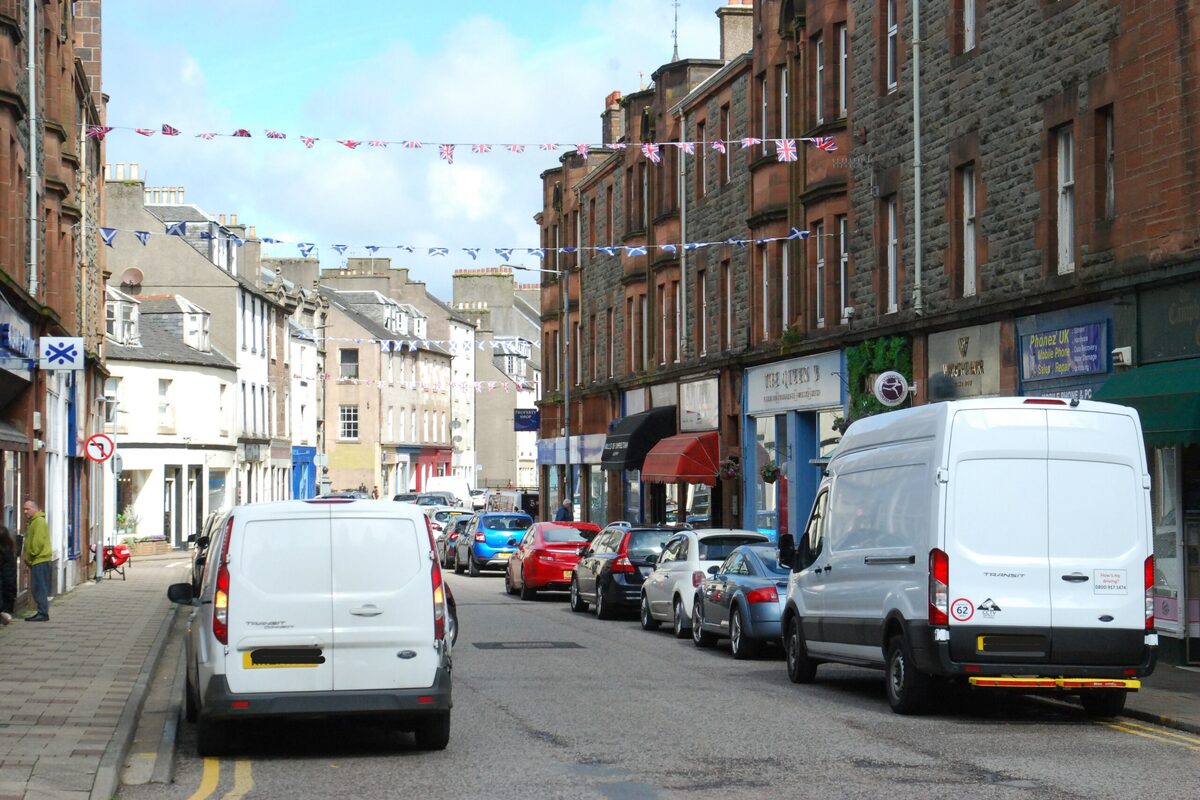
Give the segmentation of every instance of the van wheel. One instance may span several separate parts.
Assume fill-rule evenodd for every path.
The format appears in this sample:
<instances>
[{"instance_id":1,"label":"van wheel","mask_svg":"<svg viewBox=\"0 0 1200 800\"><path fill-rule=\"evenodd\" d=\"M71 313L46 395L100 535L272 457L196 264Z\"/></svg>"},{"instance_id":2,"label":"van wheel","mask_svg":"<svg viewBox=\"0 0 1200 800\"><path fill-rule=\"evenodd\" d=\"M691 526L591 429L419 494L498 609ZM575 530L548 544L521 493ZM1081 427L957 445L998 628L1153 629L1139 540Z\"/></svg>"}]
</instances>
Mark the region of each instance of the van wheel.
<instances>
[{"instance_id":1,"label":"van wheel","mask_svg":"<svg viewBox=\"0 0 1200 800\"><path fill-rule=\"evenodd\" d=\"M192 682L189 674L185 680L184 716L186 721L190 723L196 723L198 715L198 709L197 694Z\"/></svg>"},{"instance_id":2,"label":"van wheel","mask_svg":"<svg viewBox=\"0 0 1200 800\"><path fill-rule=\"evenodd\" d=\"M675 597L673 604L673 613L672 628L674 636L678 639L682 639L686 638L690 635L691 629L690 620L685 618L680 597Z\"/></svg>"},{"instance_id":3,"label":"van wheel","mask_svg":"<svg viewBox=\"0 0 1200 800\"><path fill-rule=\"evenodd\" d=\"M230 727L228 723L202 717L197 720L197 752L200 757L220 757L230 753Z\"/></svg>"},{"instance_id":4,"label":"van wheel","mask_svg":"<svg viewBox=\"0 0 1200 800\"><path fill-rule=\"evenodd\" d=\"M913 715L923 713L928 706L930 693L930 676L920 672L913 662L911 651L904 637L898 634L891 639L888 650L886 677L887 698L894 712L905 715Z\"/></svg>"},{"instance_id":5,"label":"van wheel","mask_svg":"<svg viewBox=\"0 0 1200 800\"><path fill-rule=\"evenodd\" d=\"M468 553L468 569L470 577L480 577L480 569L476 560L472 553Z\"/></svg>"},{"instance_id":6,"label":"van wheel","mask_svg":"<svg viewBox=\"0 0 1200 800\"><path fill-rule=\"evenodd\" d=\"M504 580L504 590L507 595L512 595L516 594L516 591L512 584L511 575L510 571L506 569Z\"/></svg>"},{"instance_id":7,"label":"van wheel","mask_svg":"<svg viewBox=\"0 0 1200 800\"><path fill-rule=\"evenodd\" d=\"M761 653L761 643L757 640L751 639L746 633L744 626L742 608L736 605L730 619L731 647L731 653L736 660L746 660L754 658Z\"/></svg>"},{"instance_id":8,"label":"van wheel","mask_svg":"<svg viewBox=\"0 0 1200 800\"><path fill-rule=\"evenodd\" d=\"M654 618L651 613L650 606L647 596L643 592L641 600L639 615L641 627L646 631L656 631L660 626L660 622Z\"/></svg>"},{"instance_id":9,"label":"van wheel","mask_svg":"<svg viewBox=\"0 0 1200 800\"><path fill-rule=\"evenodd\" d=\"M573 612L581 613L587 611L588 607L588 603L582 600L580 596L577 577L573 577L570 589L570 607Z\"/></svg>"},{"instance_id":10,"label":"van wheel","mask_svg":"<svg viewBox=\"0 0 1200 800\"><path fill-rule=\"evenodd\" d=\"M450 712L442 712L424 719L421 727L414 731L416 744L419 749L426 750L442 750L447 747L450 735Z\"/></svg>"},{"instance_id":11,"label":"van wheel","mask_svg":"<svg viewBox=\"0 0 1200 800\"><path fill-rule=\"evenodd\" d=\"M702 626L702 618L699 597L694 602L692 616L691 633L694 644L698 647L703 648L710 648L715 646L718 637L710 632L704 630Z\"/></svg>"},{"instance_id":12,"label":"van wheel","mask_svg":"<svg viewBox=\"0 0 1200 800\"><path fill-rule=\"evenodd\" d=\"M784 644L788 677L794 683L805 684L814 682L818 664L809 657L802 630L801 621L798 616L793 616L789 619L784 636Z\"/></svg>"},{"instance_id":13,"label":"van wheel","mask_svg":"<svg viewBox=\"0 0 1200 800\"><path fill-rule=\"evenodd\" d=\"M611 619L613 616L611 606L604 601L604 590L602 585L598 579L595 594L595 612L598 619L605 620Z\"/></svg>"},{"instance_id":14,"label":"van wheel","mask_svg":"<svg viewBox=\"0 0 1200 800\"><path fill-rule=\"evenodd\" d=\"M464 569L460 562L457 549L456 548L454 559L454 573L458 575L463 574Z\"/></svg>"},{"instance_id":15,"label":"van wheel","mask_svg":"<svg viewBox=\"0 0 1200 800\"><path fill-rule=\"evenodd\" d=\"M1088 718L1106 718L1118 716L1122 713L1126 703L1127 691L1123 690L1100 690L1080 693L1080 701Z\"/></svg>"}]
</instances>

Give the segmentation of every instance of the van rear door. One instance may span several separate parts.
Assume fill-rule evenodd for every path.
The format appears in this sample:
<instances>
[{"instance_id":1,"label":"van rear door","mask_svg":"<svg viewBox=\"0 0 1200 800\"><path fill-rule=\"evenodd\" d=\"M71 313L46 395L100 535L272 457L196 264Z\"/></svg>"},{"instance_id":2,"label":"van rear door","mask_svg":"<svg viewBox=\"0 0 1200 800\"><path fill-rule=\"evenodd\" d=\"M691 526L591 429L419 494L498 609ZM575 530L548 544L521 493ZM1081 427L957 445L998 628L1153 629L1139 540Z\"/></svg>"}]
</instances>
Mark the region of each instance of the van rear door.
<instances>
[{"instance_id":1,"label":"van rear door","mask_svg":"<svg viewBox=\"0 0 1200 800\"><path fill-rule=\"evenodd\" d=\"M1049 636L1052 625L1047 521L1048 485L1046 412L1040 408L973 408L955 412L951 429L944 551L949 557L949 618L952 656L957 660L1017 660L1028 663L1046 660L1049 655Z\"/></svg>"},{"instance_id":2,"label":"van rear door","mask_svg":"<svg viewBox=\"0 0 1200 800\"><path fill-rule=\"evenodd\" d=\"M228 652L226 659L226 674L230 689L234 693L327 691L333 688L333 667L330 658L332 628L329 507L318 505L277 519L256 518L251 510L248 521L232 529L229 556L230 569Z\"/></svg>"},{"instance_id":3,"label":"van rear door","mask_svg":"<svg viewBox=\"0 0 1200 800\"><path fill-rule=\"evenodd\" d=\"M333 620L334 662L333 689L340 690L424 688L433 685L440 658L435 646L432 571L434 565L423 520L344 508L335 510L332 519Z\"/></svg>"},{"instance_id":4,"label":"van rear door","mask_svg":"<svg viewBox=\"0 0 1200 800\"><path fill-rule=\"evenodd\" d=\"M1057 663L1137 664L1144 652L1144 563L1148 553L1149 490L1143 481L1142 449L1134 420L1130 415L1065 409L1049 411L1049 537L1050 589L1053 611L1052 657Z\"/></svg>"}]
</instances>

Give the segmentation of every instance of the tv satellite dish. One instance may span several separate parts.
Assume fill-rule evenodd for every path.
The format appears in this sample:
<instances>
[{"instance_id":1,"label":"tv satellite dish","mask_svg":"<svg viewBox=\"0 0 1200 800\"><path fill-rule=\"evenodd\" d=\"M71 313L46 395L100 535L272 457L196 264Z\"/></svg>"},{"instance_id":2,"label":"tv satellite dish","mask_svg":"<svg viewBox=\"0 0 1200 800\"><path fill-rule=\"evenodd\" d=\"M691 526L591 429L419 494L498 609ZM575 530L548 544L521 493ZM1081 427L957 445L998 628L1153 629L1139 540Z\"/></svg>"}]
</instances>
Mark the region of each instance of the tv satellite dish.
<instances>
[{"instance_id":1,"label":"tv satellite dish","mask_svg":"<svg viewBox=\"0 0 1200 800\"><path fill-rule=\"evenodd\" d=\"M144 274L140 269L131 267L127 269L122 273L121 282L121 286L140 286L144 279Z\"/></svg>"}]
</instances>

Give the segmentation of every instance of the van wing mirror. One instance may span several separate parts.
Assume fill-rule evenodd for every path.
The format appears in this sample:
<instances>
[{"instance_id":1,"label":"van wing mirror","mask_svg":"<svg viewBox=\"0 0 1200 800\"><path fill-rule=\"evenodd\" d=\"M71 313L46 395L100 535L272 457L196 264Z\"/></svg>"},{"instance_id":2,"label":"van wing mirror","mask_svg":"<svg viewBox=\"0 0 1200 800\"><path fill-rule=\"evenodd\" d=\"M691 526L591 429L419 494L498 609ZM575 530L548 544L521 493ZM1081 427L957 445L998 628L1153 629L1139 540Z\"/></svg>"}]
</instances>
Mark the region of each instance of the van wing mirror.
<instances>
[{"instance_id":1,"label":"van wing mirror","mask_svg":"<svg viewBox=\"0 0 1200 800\"><path fill-rule=\"evenodd\" d=\"M177 583L169 586L167 592L168 597L171 602L179 604L192 604L194 599L191 583Z\"/></svg>"},{"instance_id":2,"label":"van wing mirror","mask_svg":"<svg viewBox=\"0 0 1200 800\"><path fill-rule=\"evenodd\" d=\"M794 565L795 551L795 546L793 534L785 533L780 536L779 541L778 560L780 564L784 564L790 566Z\"/></svg>"},{"instance_id":3,"label":"van wing mirror","mask_svg":"<svg viewBox=\"0 0 1200 800\"><path fill-rule=\"evenodd\" d=\"M207 548L209 544L210 540L210 536L201 536L195 540L195 543L198 548Z\"/></svg>"}]
</instances>

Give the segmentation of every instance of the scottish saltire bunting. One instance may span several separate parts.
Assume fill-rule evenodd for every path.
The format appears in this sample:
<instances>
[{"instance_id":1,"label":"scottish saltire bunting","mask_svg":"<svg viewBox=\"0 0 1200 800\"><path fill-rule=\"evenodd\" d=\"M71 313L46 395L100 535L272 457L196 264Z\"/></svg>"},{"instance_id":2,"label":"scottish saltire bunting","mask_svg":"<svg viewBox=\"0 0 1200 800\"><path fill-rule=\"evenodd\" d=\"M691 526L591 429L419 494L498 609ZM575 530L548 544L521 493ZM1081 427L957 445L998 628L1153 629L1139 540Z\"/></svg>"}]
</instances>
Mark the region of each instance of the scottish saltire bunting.
<instances>
[{"instance_id":1,"label":"scottish saltire bunting","mask_svg":"<svg viewBox=\"0 0 1200 800\"><path fill-rule=\"evenodd\" d=\"M447 256L449 252L448 248L442 247L434 247L429 249L429 255L434 256Z\"/></svg>"},{"instance_id":2,"label":"scottish saltire bunting","mask_svg":"<svg viewBox=\"0 0 1200 800\"><path fill-rule=\"evenodd\" d=\"M297 246L302 258L308 258L316 246L312 243L298 243Z\"/></svg>"},{"instance_id":3,"label":"scottish saltire bunting","mask_svg":"<svg viewBox=\"0 0 1200 800\"><path fill-rule=\"evenodd\" d=\"M113 247L113 242L118 231L114 228L100 227L99 230L104 244L108 247Z\"/></svg>"},{"instance_id":4,"label":"scottish saltire bunting","mask_svg":"<svg viewBox=\"0 0 1200 800\"><path fill-rule=\"evenodd\" d=\"M186 221L178 221L166 225L166 235L182 237L186 236Z\"/></svg>"},{"instance_id":5,"label":"scottish saltire bunting","mask_svg":"<svg viewBox=\"0 0 1200 800\"><path fill-rule=\"evenodd\" d=\"M505 261L509 261L515 248L498 248L494 251Z\"/></svg>"},{"instance_id":6,"label":"scottish saltire bunting","mask_svg":"<svg viewBox=\"0 0 1200 800\"><path fill-rule=\"evenodd\" d=\"M476 260L480 251L480 248L463 248L463 251L469 255L472 260Z\"/></svg>"},{"instance_id":7,"label":"scottish saltire bunting","mask_svg":"<svg viewBox=\"0 0 1200 800\"><path fill-rule=\"evenodd\" d=\"M373 255L377 253L382 247L378 245L368 245L364 248Z\"/></svg>"},{"instance_id":8,"label":"scottish saltire bunting","mask_svg":"<svg viewBox=\"0 0 1200 800\"><path fill-rule=\"evenodd\" d=\"M146 231L133 231L134 235L143 246L146 246L148 240L150 236L150 232Z\"/></svg>"}]
</instances>

